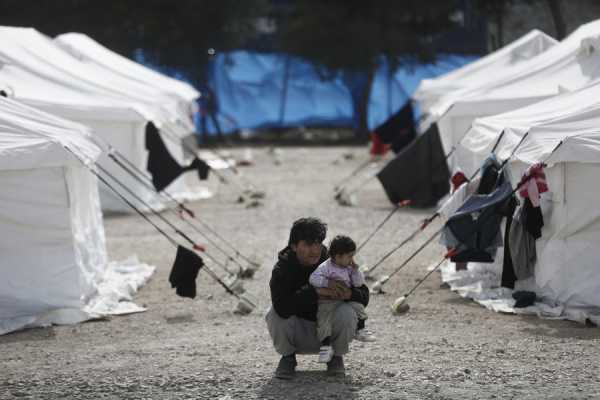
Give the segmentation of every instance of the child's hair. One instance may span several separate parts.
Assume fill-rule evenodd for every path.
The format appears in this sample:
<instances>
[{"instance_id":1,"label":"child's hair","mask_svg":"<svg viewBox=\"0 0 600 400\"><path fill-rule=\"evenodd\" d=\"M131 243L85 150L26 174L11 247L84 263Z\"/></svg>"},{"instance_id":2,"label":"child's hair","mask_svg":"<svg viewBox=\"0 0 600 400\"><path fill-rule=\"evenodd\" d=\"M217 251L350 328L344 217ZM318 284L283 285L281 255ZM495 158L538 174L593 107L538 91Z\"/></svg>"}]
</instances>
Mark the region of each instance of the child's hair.
<instances>
[{"instance_id":1,"label":"child's hair","mask_svg":"<svg viewBox=\"0 0 600 400\"><path fill-rule=\"evenodd\" d=\"M336 235L331 241L329 248L329 256L332 257L353 252L356 250L356 245L354 241L350 237L342 235Z\"/></svg>"}]
</instances>

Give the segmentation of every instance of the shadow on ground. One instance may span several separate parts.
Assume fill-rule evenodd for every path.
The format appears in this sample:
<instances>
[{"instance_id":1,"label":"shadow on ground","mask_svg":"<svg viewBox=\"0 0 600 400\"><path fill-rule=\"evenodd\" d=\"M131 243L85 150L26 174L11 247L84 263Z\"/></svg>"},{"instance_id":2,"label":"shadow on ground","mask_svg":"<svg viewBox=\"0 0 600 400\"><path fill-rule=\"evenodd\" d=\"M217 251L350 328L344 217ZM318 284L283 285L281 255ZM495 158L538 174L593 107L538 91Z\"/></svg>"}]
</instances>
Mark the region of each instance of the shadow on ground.
<instances>
[{"instance_id":1,"label":"shadow on ground","mask_svg":"<svg viewBox=\"0 0 600 400\"><path fill-rule=\"evenodd\" d=\"M325 371L310 370L308 371L297 371L295 378L291 380L282 380L272 377L260 388L257 394L259 399L279 399L284 397L287 399L313 399L317 398L324 399L357 399L357 392L363 387L349 376L341 377L333 377L326 375Z\"/></svg>"}]
</instances>

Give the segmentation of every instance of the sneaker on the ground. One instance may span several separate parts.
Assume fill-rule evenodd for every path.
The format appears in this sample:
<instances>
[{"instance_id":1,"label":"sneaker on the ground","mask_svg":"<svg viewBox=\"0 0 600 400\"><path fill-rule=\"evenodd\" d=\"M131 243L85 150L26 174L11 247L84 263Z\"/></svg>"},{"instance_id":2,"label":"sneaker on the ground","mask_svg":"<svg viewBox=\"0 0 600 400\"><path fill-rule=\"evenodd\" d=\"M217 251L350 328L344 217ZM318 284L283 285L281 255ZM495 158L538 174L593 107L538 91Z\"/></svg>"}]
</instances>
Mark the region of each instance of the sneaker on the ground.
<instances>
[{"instance_id":1,"label":"sneaker on the ground","mask_svg":"<svg viewBox=\"0 0 600 400\"><path fill-rule=\"evenodd\" d=\"M372 342L376 341L376 337L373 333L366 329L361 329L356 331L355 336L355 340L363 342Z\"/></svg>"},{"instance_id":2,"label":"sneaker on the ground","mask_svg":"<svg viewBox=\"0 0 600 400\"><path fill-rule=\"evenodd\" d=\"M283 356L280 360L275 372L275 377L281 379L292 379L295 374L295 369L297 365L295 354L287 356Z\"/></svg>"},{"instance_id":3,"label":"sneaker on the ground","mask_svg":"<svg viewBox=\"0 0 600 400\"><path fill-rule=\"evenodd\" d=\"M330 362L327 363L327 374L330 375L334 375L341 376L345 375L345 369L343 359L341 356L333 356Z\"/></svg>"},{"instance_id":4,"label":"sneaker on the ground","mask_svg":"<svg viewBox=\"0 0 600 400\"><path fill-rule=\"evenodd\" d=\"M326 363L330 362L334 354L333 347L329 345L325 345L320 347L319 354L318 362L321 363Z\"/></svg>"}]
</instances>

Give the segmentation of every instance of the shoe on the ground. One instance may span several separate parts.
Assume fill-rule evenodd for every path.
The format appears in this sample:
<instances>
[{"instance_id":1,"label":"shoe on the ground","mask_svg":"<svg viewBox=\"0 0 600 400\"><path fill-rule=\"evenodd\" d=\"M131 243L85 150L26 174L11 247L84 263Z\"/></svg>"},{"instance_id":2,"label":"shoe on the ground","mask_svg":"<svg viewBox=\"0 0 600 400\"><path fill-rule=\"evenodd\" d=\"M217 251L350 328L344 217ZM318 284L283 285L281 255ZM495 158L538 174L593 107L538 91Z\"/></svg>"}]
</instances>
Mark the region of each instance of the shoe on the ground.
<instances>
[{"instance_id":1,"label":"shoe on the ground","mask_svg":"<svg viewBox=\"0 0 600 400\"><path fill-rule=\"evenodd\" d=\"M330 362L334 354L334 352L332 346L328 345L324 345L320 347L318 361L320 363L326 363Z\"/></svg>"},{"instance_id":2,"label":"shoe on the ground","mask_svg":"<svg viewBox=\"0 0 600 400\"><path fill-rule=\"evenodd\" d=\"M355 340L363 342L374 342L376 341L376 337L373 333L366 329L361 329L356 331L355 336Z\"/></svg>"},{"instance_id":3,"label":"shoe on the ground","mask_svg":"<svg viewBox=\"0 0 600 400\"><path fill-rule=\"evenodd\" d=\"M331 360L327 364L327 374L330 375L341 376L345 375L345 369L343 359L341 356L333 356Z\"/></svg>"},{"instance_id":4,"label":"shoe on the ground","mask_svg":"<svg viewBox=\"0 0 600 400\"><path fill-rule=\"evenodd\" d=\"M295 354L287 356L283 356L280 360L275 372L275 377L280 379L284 379L288 380L293 378L295 374L295 369L297 365Z\"/></svg>"}]
</instances>

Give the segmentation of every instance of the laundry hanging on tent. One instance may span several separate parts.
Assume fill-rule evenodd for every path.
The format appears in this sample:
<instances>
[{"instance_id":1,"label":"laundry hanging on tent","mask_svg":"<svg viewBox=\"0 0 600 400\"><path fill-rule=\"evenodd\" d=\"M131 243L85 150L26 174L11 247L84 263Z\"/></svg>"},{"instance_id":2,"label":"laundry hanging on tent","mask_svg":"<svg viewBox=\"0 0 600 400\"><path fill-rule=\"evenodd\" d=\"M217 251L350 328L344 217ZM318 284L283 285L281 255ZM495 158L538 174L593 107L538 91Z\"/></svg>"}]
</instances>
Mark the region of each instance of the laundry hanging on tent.
<instances>
[{"instance_id":1,"label":"laundry hanging on tent","mask_svg":"<svg viewBox=\"0 0 600 400\"><path fill-rule=\"evenodd\" d=\"M177 254L171 271L169 277L169 281L172 288L176 288L176 294L182 297L196 298L196 280L199 271L204 265L202 258L194 252L180 245L177 248Z\"/></svg>"},{"instance_id":2,"label":"laundry hanging on tent","mask_svg":"<svg viewBox=\"0 0 600 400\"><path fill-rule=\"evenodd\" d=\"M196 170L200 179L203 180L207 179L210 168L207 163L196 157L189 166L183 167L177 162L169 152L161 137L157 128L151 121L146 126L146 148L149 152L148 156L147 169L152 176L152 182L157 191L161 191L168 186L183 173L190 170Z\"/></svg>"},{"instance_id":3,"label":"laundry hanging on tent","mask_svg":"<svg viewBox=\"0 0 600 400\"><path fill-rule=\"evenodd\" d=\"M422 207L434 206L441 198L449 192L449 183L450 175L437 128L434 123L426 132L419 136L407 146L376 175L381 183L390 201L395 204L403 200L410 199L413 206Z\"/></svg>"},{"instance_id":4,"label":"laundry hanging on tent","mask_svg":"<svg viewBox=\"0 0 600 400\"><path fill-rule=\"evenodd\" d=\"M508 242L510 250L510 255L514 270L515 276L519 279L526 279L534 275L534 267L537 259L537 255L535 242L535 238L526 228L525 222L527 217L527 210L524 204L516 210L508 237Z\"/></svg>"},{"instance_id":5,"label":"laundry hanging on tent","mask_svg":"<svg viewBox=\"0 0 600 400\"><path fill-rule=\"evenodd\" d=\"M505 179L492 193L485 195L475 194L470 197L446 223L442 231L443 242L447 247L457 249L456 254L450 259L454 262L493 262L498 248L503 242L500 227L504 212L504 208L512 193L512 189L509 181Z\"/></svg>"},{"instance_id":6,"label":"laundry hanging on tent","mask_svg":"<svg viewBox=\"0 0 600 400\"><path fill-rule=\"evenodd\" d=\"M374 130L375 135L380 138L383 143L390 144L393 151L397 153L416 138L416 132L412 105L411 101L407 101L405 105L402 108Z\"/></svg>"},{"instance_id":7,"label":"laundry hanging on tent","mask_svg":"<svg viewBox=\"0 0 600 400\"><path fill-rule=\"evenodd\" d=\"M513 262L513 259L511 255L511 245L520 246L520 243L513 243L509 240L510 232L514 227L514 224L518 224L514 216L515 210L517 209L518 203L516 196L512 195L505 208L506 212L505 214L506 220L504 234L504 244L503 263L501 277L501 286L507 288L514 289L515 283L517 279Z\"/></svg>"},{"instance_id":8,"label":"laundry hanging on tent","mask_svg":"<svg viewBox=\"0 0 600 400\"><path fill-rule=\"evenodd\" d=\"M522 185L519 191L520 196L524 198L529 198L535 208L540 206L540 194L548 191L548 186L546 182L546 176L543 169L543 164L537 163L530 166L524 173L521 179Z\"/></svg>"},{"instance_id":9,"label":"laundry hanging on tent","mask_svg":"<svg viewBox=\"0 0 600 400\"><path fill-rule=\"evenodd\" d=\"M390 145L389 144L385 144L378 135L373 132L373 133L370 134L371 140L371 146L370 151L369 151L372 156L381 156L386 154L390 147Z\"/></svg>"},{"instance_id":10,"label":"laundry hanging on tent","mask_svg":"<svg viewBox=\"0 0 600 400\"><path fill-rule=\"evenodd\" d=\"M492 192L497 186L498 180L500 176L501 172L501 165L494 153L488 156L482 165L481 170L481 176L480 183L477 190L477 194L488 194Z\"/></svg>"},{"instance_id":11,"label":"laundry hanging on tent","mask_svg":"<svg viewBox=\"0 0 600 400\"><path fill-rule=\"evenodd\" d=\"M469 180L468 179L462 171L458 170L452 176L450 180L452 185L452 193L456 192L463 184L468 182Z\"/></svg>"}]
</instances>

